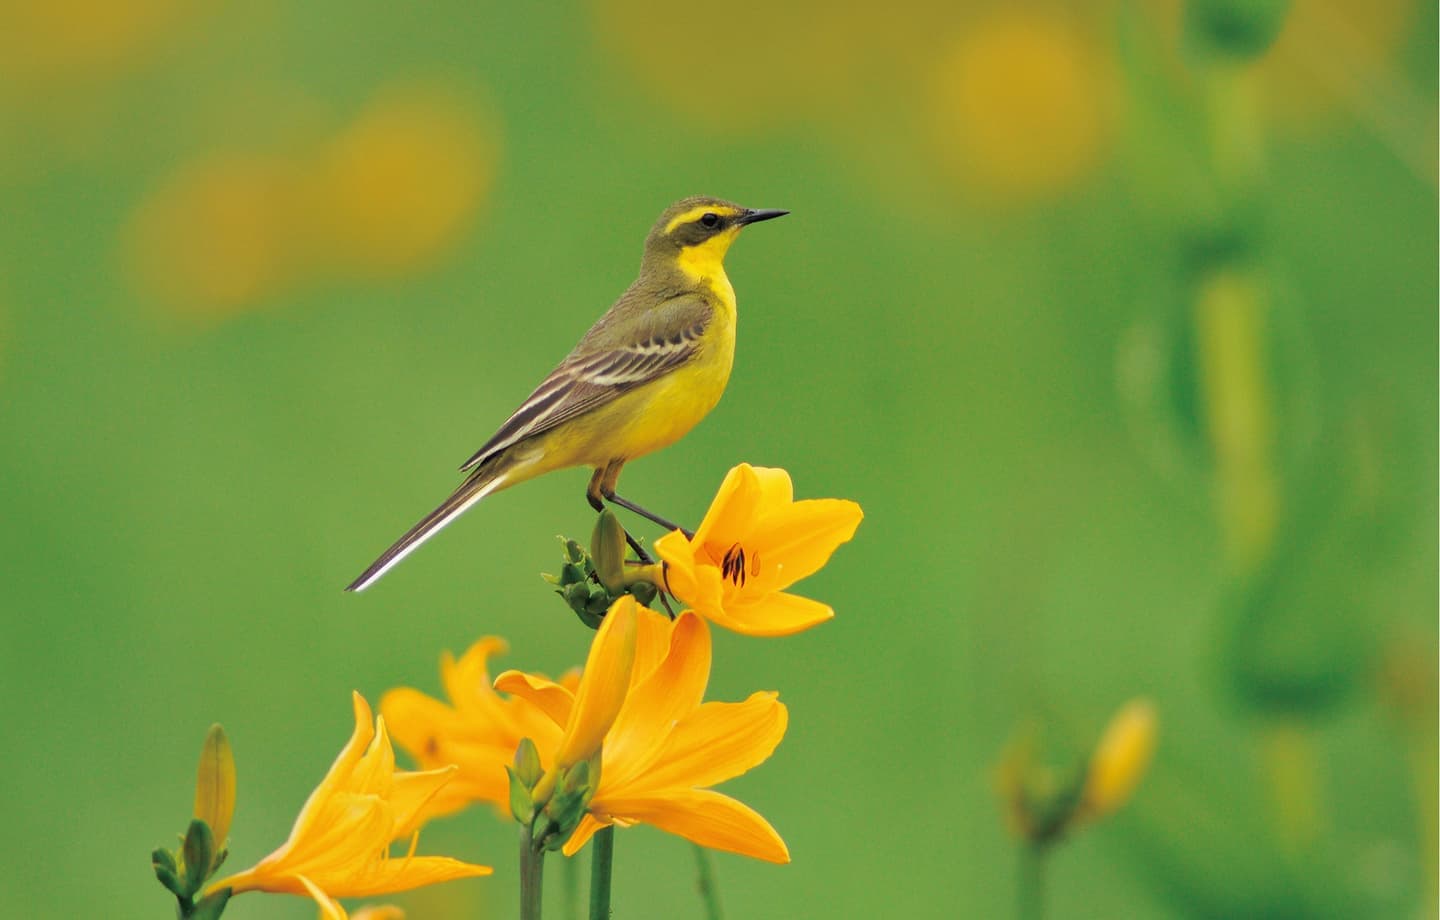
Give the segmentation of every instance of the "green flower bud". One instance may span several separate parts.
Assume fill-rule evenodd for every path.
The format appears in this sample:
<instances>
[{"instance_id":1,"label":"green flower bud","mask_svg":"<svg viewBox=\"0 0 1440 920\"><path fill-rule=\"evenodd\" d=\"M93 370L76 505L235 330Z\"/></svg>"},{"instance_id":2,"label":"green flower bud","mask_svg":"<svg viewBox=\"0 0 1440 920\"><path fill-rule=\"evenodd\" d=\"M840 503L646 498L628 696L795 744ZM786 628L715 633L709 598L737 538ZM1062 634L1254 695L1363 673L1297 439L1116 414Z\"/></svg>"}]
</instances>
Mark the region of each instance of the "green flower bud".
<instances>
[{"instance_id":1,"label":"green flower bud","mask_svg":"<svg viewBox=\"0 0 1440 920\"><path fill-rule=\"evenodd\" d=\"M512 815L517 822L523 825L529 825L535 820L535 806L532 795L533 784L527 784L521 777L517 769L507 766L506 771L509 778L509 806Z\"/></svg>"},{"instance_id":2,"label":"green flower bud","mask_svg":"<svg viewBox=\"0 0 1440 920\"><path fill-rule=\"evenodd\" d=\"M152 866L157 879L170 892L180 898L188 897L184 891L183 887L178 875L178 867L172 852L163 848L159 848L152 852Z\"/></svg>"},{"instance_id":3,"label":"green flower bud","mask_svg":"<svg viewBox=\"0 0 1440 920\"><path fill-rule=\"evenodd\" d=\"M567 562L573 564L579 564L584 563L587 559L587 555L584 548L577 541L567 538L561 538L563 545L563 553Z\"/></svg>"},{"instance_id":4,"label":"green flower bud","mask_svg":"<svg viewBox=\"0 0 1440 920\"><path fill-rule=\"evenodd\" d=\"M537 748L532 740L527 737L522 739L517 747L514 762L514 773L526 787L527 791L533 789L543 774L543 770Z\"/></svg>"},{"instance_id":5,"label":"green flower bud","mask_svg":"<svg viewBox=\"0 0 1440 920\"><path fill-rule=\"evenodd\" d=\"M1290 0L1191 0L1186 9L1186 32L1197 45L1239 58L1257 57L1269 48L1281 31L1290 5Z\"/></svg>"},{"instance_id":6,"label":"green flower bud","mask_svg":"<svg viewBox=\"0 0 1440 920\"><path fill-rule=\"evenodd\" d=\"M199 891L205 880L210 875L214 857L214 839L209 824L198 818L191 821L182 845L181 860L183 869L182 886L184 890L183 896L189 898Z\"/></svg>"},{"instance_id":7,"label":"green flower bud","mask_svg":"<svg viewBox=\"0 0 1440 920\"><path fill-rule=\"evenodd\" d=\"M599 514L592 536L591 545L591 556L597 577L610 592L617 594L622 591L625 583L624 566L628 548L624 529L614 514L607 509Z\"/></svg>"},{"instance_id":8,"label":"green flower bud","mask_svg":"<svg viewBox=\"0 0 1440 920\"><path fill-rule=\"evenodd\" d=\"M236 795L236 770L233 752L223 729L218 723L210 728L204 743L197 772L194 817L206 823L212 835L212 841L219 846L208 869L212 874L226 854L224 849L234 811Z\"/></svg>"},{"instance_id":9,"label":"green flower bud","mask_svg":"<svg viewBox=\"0 0 1440 920\"><path fill-rule=\"evenodd\" d=\"M658 589L654 584L647 581L635 581L629 587L629 593L633 595L642 606L648 606L654 599L658 593Z\"/></svg>"}]
</instances>

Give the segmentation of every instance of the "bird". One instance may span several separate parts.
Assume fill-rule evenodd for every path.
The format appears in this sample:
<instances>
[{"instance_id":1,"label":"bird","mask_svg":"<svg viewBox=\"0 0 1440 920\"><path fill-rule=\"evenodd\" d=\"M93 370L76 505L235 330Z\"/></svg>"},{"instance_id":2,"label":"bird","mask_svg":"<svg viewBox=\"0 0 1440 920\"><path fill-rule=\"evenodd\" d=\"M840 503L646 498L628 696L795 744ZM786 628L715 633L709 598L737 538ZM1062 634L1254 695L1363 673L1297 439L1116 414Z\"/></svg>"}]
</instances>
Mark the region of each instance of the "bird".
<instances>
[{"instance_id":1,"label":"bird","mask_svg":"<svg viewBox=\"0 0 1440 920\"><path fill-rule=\"evenodd\" d=\"M413 526L345 589L364 591L435 534L486 496L549 472L585 465L594 470L586 490L587 502L599 512L609 501L673 530L675 525L616 494L617 479L626 462L675 443L716 406L726 386L733 366L737 319L735 291L722 266L725 255L743 228L789 214L787 210L747 208L719 198L698 196L682 199L666 208L646 237L638 276L559 364L460 468L467 476L448 498Z\"/></svg>"}]
</instances>

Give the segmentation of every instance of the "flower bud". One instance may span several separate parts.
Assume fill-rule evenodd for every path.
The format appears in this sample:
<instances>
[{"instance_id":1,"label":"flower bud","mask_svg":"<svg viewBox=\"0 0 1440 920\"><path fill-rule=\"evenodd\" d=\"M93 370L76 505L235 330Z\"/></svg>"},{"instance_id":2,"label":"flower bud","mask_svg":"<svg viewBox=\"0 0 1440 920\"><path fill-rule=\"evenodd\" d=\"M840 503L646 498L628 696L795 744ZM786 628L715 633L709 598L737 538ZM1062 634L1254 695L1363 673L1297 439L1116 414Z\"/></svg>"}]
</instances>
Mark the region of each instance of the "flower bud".
<instances>
[{"instance_id":1,"label":"flower bud","mask_svg":"<svg viewBox=\"0 0 1440 920\"><path fill-rule=\"evenodd\" d=\"M591 542L591 556L596 574L601 584L614 596L623 592L625 584L624 566L628 548L625 531L614 514L607 509L598 515Z\"/></svg>"},{"instance_id":2,"label":"flower bud","mask_svg":"<svg viewBox=\"0 0 1440 920\"><path fill-rule=\"evenodd\" d=\"M223 857L236 799L236 770L233 753L224 730L218 723L210 728L205 740L198 766L194 810L194 817L207 823L217 850L215 864L207 867L212 873Z\"/></svg>"},{"instance_id":3,"label":"flower bud","mask_svg":"<svg viewBox=\"0 0 1440 920\"><path fill-rule=\"evenodd\" d=\"M1089 819L1099 818L1116 810L1128 800L1149 766L1156 745L1157 719L1154 705L1147 699L1135 699L1126 704L1112 719L1092 754L1085 775L1084 786L1079 805L1079 817Z\"/></svg>"},{"instance_id":4,"label":"flower bud","mask_svg":"<svg viewBox=\"0 0 1440 920\"><path fill-rule=\"evenodd\" d=\"M1252 58L1265 52L1280 33L1290 6L1290 0L1190 0L1186 9L1186 25L1189 36L1199 45L1238 58Z\"/></svg>"},{"instance_id":5,"label":"flower bud","mask_svg":"<svg viewBox=\"0 0 1440 920\"><path fill-rule=\"evenodd\" d=\"M215 856L214 839L208 824L199 818L191 820L181 848L181 884L184 891L183 897L194 897L210 874Z\"/></svg>"},{"instance_id":6,"label":"flower bud","mask_svg":"<svg viewBox=\"0 0 1440 920\"><path fill-rule=\"evenodd\" d=\"M168 849L158 848L152 852L152 866L158 881L168 890L177 896L182 898L187 896L178 874L178 868L174 856Z\"/></svg>"}]
</instances>

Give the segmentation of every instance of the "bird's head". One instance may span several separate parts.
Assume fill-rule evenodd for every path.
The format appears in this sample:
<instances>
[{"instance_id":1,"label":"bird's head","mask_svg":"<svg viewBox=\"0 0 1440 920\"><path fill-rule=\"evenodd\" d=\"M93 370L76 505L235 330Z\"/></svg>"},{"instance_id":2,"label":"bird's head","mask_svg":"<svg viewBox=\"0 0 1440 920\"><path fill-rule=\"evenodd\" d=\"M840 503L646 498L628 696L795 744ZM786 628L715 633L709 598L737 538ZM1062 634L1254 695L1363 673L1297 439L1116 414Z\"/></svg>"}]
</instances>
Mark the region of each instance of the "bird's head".
<instances>
[{"instance_id":1,"label":"bird's head","mask_svg":"<svg viewBox=\"0 0 1440 920\"><path fill-rule=\"evenodd\" d=\"M750 224L782 216L790 212L784 210L747 208L716 198L698 196L680 200L665 210L655 224L646 240L644 263L645 268L672 266L679 269L692 279L708 281L722 272L723 257L741 230Z\"/></svg>"}]
</instances>

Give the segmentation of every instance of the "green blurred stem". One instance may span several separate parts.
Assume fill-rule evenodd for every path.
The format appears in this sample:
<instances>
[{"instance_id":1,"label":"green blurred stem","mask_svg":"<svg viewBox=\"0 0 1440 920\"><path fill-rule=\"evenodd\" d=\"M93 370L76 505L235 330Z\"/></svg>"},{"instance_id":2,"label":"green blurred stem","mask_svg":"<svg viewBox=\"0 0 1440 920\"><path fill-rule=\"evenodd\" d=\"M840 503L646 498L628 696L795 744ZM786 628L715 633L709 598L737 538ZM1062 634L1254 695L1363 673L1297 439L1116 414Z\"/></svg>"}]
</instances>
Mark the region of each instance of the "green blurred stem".
<instances>
[{"instance_id":1,"label":"green blurred stem","mask_svg":"<svg viewBox=\"0 0 1440 920\"><path fill-rule=\"evenodd\" d=\"M1437 740L1432 728L1420 727L1410 732L1407 757L1417 802L1423 871L1425 879L1426 917L1440 917L1440 846L1437 842L1437 795L1436 777L1440 763L1440 753L1437 749Z\"/></svg>"},{"instance_id":2,"label":"green blurred stem","mask_svg":"<svg viewBox=\"0 0 1440 920\"><path fill-rule=\"evenodd\" d=\"M1318 765L1312 737L1306 725L1297 720L1276 720L1262 727L1261 748L1277 834L1282 844L1295 856L1309 848L1320 836L1322 821L1319 805Z\"/></svg>"},{"instance_id":3,"label":"green blurred stem","mask_svg":"<svg viewBox=\"0 0 1440 920\"><path fill-rule=\"evenodd\" d=\"M1257 71L1250 64L1229 59L1209 61L1204 73L1212 168L1222 194L1222 203L1228 207L1243 203L1243 197L1260 185L1264 161L1264 145L1261 84Z\"/></svg>"},{"instance_id":4,"label":"green blurred stem","mask_svg":"<svg viewBox=\"0 0 1440 920\"><path fill-rule=\"evenodd\" d=\"M563 889L564 901L564 908L563 915L566 920L580 920L579 873L579 861L569 857L563 861L564 869L564 885Z\"/></svg>"},{"instance_id":5,"label":"green blurred stem","mask_svg":"<svg viewBox=\"0 0 1440 920\"><path fill-rule=\"evenodd\" d=\"M1237 266L1216 265L1198 282L1193 313L1207 432L1214 464L1217 513L1226 554L1234 570L1244 575L1254 571L1271 555L1280 511L1280 497L1273 456L1274 416L1265 359L1267 334L1267 296L1263 277L1255 270Z\"/></svg>"},{"instance_id":6,"label":"green blurred stem","mask_svg":"<svg viewBox=\"0 0 1440 920\"><path fill-rule=\"evenodd\" d=\"M590 891L590 920L610 920L611 881L614 845L614 827L610 824L595 834L592 841L592 865Z\"/></svg>"},{"instance_id":7,"label":"green blurred stem","mask_svg":"<svg viewBox=\"0 0 1440 920\"><path fill-rule=\"evenodd\" d=\"M520 829L520 845L519 849L520 871L520 920L540 920L543 888L543 862L545 854L544 848L536 848L529 826L522 825Z\"/></svg>"},{"instance_id":8,"label":"green blurred stem","mask_svg":"<svg viewBox=\"0 0 1440 920\"><path fill-rule=\"evenodd\" d=\"M694 848L697 862L697 888L703 903L707 920L722 920L723 915L713 869L712 857L707 849L697 844Z\"/></svg>"},{"instance_id":9,"label":"green blurred stem","mask_svg":"<svg viewBox=\"0 0 1440 920\"><path fill-rule=\"evenodd\" d=\"M1028 841L1021 844L1019 856L1017 899L1017 920L1041 920L1044 915L1044 874L1047 849L1044 843Z\"/></svg>"}]
</instances>

